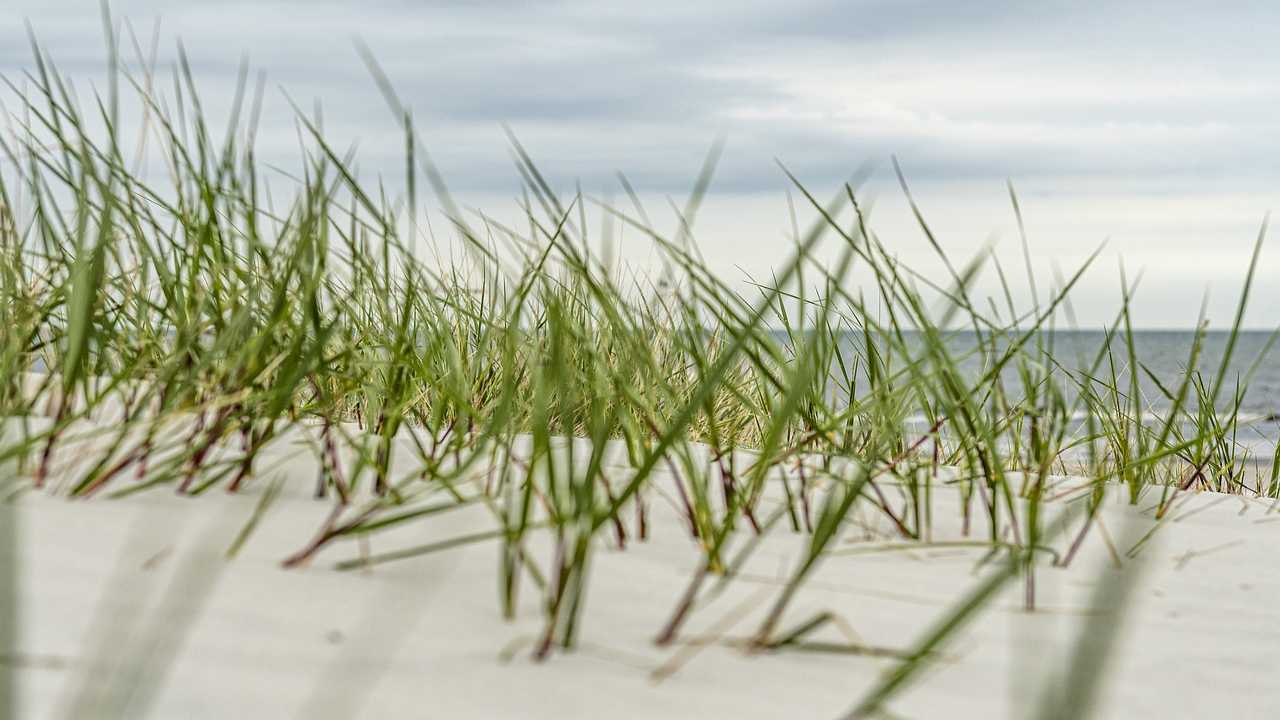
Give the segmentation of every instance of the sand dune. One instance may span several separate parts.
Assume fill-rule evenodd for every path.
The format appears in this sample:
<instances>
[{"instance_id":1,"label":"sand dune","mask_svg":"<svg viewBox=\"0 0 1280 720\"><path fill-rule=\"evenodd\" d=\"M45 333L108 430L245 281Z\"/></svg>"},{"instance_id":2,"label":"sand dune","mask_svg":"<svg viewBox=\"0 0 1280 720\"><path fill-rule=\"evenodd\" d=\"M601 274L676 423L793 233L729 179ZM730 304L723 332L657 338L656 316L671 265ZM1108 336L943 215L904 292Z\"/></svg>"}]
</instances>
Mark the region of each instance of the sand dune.
<instances>
[{"instance_id":1,"label":"sand dune","mask_svg":"<svg viewBox=\"0 0 1280 720\"><path fill-rule=\"evenodd\" d=\"M285 443L263 475L283 478L283 489L233 560L223 556L258 505L264 481L235 496L216 490L194 499L159 490L115 500L76 501L30 492L11 507L20 527L20 652L13 658L23 717L76 716L77 699L97 708L126 707L161 718L288 717L840 717L954 601L1000 563L978 564L988 552L979 532L961 535L957 495L938 489L933 544L903 542L884 521L863 511L797 596L782 623L795 626L826 610L837 618L796 648L753 653L744 646L799 558L804 536L779 527L766 535L741 573L713 600L697 608L677 643L662 649L652 644L697 567L698 549L672 505L654 495L648 539L618 551L606 532L598 535L578 648L536 663L530 656L542 628L542 609L533 585L526 586L515 622L503 622L498 601L496 540L479 541L430 554L343 572L335 563L492 530L493 518L475 505L375 535L366 543L346 541L327 547L303 568L283 569L280 561L303 546L331 511L331 503L310 498L315 468L304 452L291 455ZM1114 620L1117 644L1099 701L1101 718L1266 716L1280 704L1280 689L1271 678L1280 653L1280 570L1273 559L1280 518L1270 502L1204 493L1184 496L1135 554L1127 551L1154 525L1150 501L1131 506L1111 498L1077 559L1065 570L1044 562L1037 570L1037 612L1022 610L1022 583L1013 583L934 663L927 678L891 704L895 717L1026 718L1061 673L1081 627L1090 614L1115 611L1090 606L1096 584L1117 574L1141 572L1131 609ZM551 544L535 540L532 557L550 559Z\"/></svg>"}]
</instances>

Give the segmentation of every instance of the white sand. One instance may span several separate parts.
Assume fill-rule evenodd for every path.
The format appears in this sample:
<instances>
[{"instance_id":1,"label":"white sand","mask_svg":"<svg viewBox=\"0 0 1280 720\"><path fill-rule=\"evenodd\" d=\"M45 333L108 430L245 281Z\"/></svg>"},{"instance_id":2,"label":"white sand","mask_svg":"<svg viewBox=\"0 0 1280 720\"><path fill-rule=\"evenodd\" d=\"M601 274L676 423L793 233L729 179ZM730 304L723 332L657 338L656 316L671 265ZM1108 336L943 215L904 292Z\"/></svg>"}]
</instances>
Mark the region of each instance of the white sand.
<instances>
[{"instance_id":1,"label":"white sand","mask_svg":"<svg viewBox=\"0 0 1280 720\"><path fill-rule=\"evenodd\" d=\"M87 688L95 702L132 685L113 662L169 618L196 617L178 644L156 646L136 676L158 681L150 718L416 717L645 718L663 717L830 718L845 713L895 660L862 655L792 651L749 655L736 641L753 632L799 554L803 537L781 527L762 542L742 579L691 617L682 644L660 649L651 643L683 592L699 554L669 503L653 496L650 539L618 553L604 532L591 570L579 648L537 664L529 655L543 622L535 587L525 583L518 621L503 622L498 602L498 545L494 540L350 573L332 566L361 552L354 540L334 544L303 569L283 570L279 561L305 544L332 507L309 499L315 468L302 459L287 465L288 485L238 557L225 566L217 559L253 510L263 483L236 497L217 489L198 499L179 498L166 488L121 500L73 501L31 493L20 500L21 635L15 663L23 717L67 717L75 688ZM1276 557L1280 515L1264 502L1202 493L1187 496L1124 572L1146 565L1100 698L1103 718L1269 717L1280 707L1280 609L1280 564ZM890 705L895 717L1027 718L1047 677L1060 671L1101 573L1115 573L1102 535L1095 527L1077 561L1067 570L1040 566L1037 613L1021 611L1021 584L1014 584L949 646L942 661ZM919 548L828 557L801 591L783 621L784 627L833 610L866 646L904 649L987 570L974 570L985 550L969 547ZM472 508L440 515L371 538L374 554L493 528L485 509ZM1102 514L1111 537L1150 527L1152 499L1132 508L1116 500ZM176 570L209 565L222 568L206 590L191 580L174 607L157 609ZM959 539L956 495L939 490L935 540ZM895 542L882 521L870 532L850 525L841 552ZM545 568L551 550L535 543L533 554ZM135 717L148 698L140 692L125 717ZM820 636L838 642L848 640L830 626Z\"/></svg>"}]
</instances>

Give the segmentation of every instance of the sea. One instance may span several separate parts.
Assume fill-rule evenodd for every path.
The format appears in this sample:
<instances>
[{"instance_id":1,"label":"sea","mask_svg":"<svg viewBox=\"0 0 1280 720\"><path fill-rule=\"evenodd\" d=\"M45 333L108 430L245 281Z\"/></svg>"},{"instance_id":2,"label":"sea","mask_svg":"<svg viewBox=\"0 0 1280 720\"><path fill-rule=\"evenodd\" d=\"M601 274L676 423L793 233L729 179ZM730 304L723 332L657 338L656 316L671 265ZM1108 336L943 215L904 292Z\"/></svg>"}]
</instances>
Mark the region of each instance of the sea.
<instances>
[{"instance_id":1,"label":"sea","mask_svg":"<svg viewBox=\"0 0 1280 720\"><path fill-rule=\"evenodd\" d=\"M1205 386L1211 388L1230 350L1230 357L1214 412L1224 422L1234 413L1237 425L1233 440L1254 463L1270 465L1280 434L1280 346L1272 331L1242 331L1233 338L1228 331L1208 331L1203 334L1195 367ZM1134 330L1131 335L1138 366L1138 385L1145 423L1159 422L1173 404L1161 387L1175 394L1191 363L1197 332L1188 330ZM1066 373L1083 378L1108 340L1103 331L1055 331L1027 343L1034 355L1037 339L1047 351L1044 363L1060 366L1059 387L1073 400L1075 385ZM1122 394L1129 395L1131 382L1129 352L1125 336L1111 337L1111 361L1104 359L1095 376L1109 385L1113 366ZM987 370L985 358L976 351L978 344L973 332L956 332L947 334L948 348L962 370L972 376ZM1008 393L1017 398L1021 392L1021 381L1016 366L1005 367L1002 380ZM860 337L848 336L849 356L862 352ZM920 335L906 334L908 348L923 343ZM1193 410L1197 405L1193 388L1186 401ZM1084 420L1081 412L1076 419Z\"/></svg>"}]
</instances>

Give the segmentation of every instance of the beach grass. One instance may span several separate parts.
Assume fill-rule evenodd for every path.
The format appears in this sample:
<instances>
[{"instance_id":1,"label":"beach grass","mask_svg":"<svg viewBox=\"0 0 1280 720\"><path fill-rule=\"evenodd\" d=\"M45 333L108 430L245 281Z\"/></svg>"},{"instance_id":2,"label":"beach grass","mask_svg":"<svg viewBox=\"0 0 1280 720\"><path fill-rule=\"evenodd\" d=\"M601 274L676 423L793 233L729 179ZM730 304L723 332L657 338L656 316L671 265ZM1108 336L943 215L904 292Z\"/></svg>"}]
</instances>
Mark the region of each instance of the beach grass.
<instances>
[{"instance_id":1,"label":"beach grass","mask_svg":"<svg viewBox=\"0 0 1280 720\"><path fill-rule=\"evenodd\" d=\"M1252 373L1228 374L1266 231L1260 233L1218 367L1202 366L1203 316L1180 378L1156 377L1138 351L1130 310L1131 283L1095 355L1070 359L1055 351L1055 337L1071 323L1071 292L1098 255L1049 284L1030 270L1031 243L1023 236L1032 305L1017 306L1012 277L991 253L953 259L912 199L911 212L946 273L931 278L901 263L879 238L855 182L818 191L780 165L810 226L794 230L789 257L748 293L712 270L697 249L693 222L713 180L721 148L713 146L671 233L660 231L625 177L619 183L626 205L553 190L529 151L511 136L524 216L518 228L462 206L450 194L406 108L368 50L364 55L405 138L403 191L389 196L380 179L362 180L353 155L334 146L314 116L296 113L303 142L296 181L283 195L254 154L261 97L243 72L223 139L216 138L185 59L164 79L140 49L128 61L111 23L112 83L101 93L78 95L34 40L32 70L8 85L19 99L0 147L0 415L8 419L0 445L9 496L41 491L75 498L127 496L139 492L253 492L272 502L261 460L274 445L301 434L320 470L313 491L334 513L283 565L305 565L327 546L476 505L487 509L493 524L456 540L361 560L361 568L498 537L503 549L495 572L505 615L515 614L519 593L536 593L546 616L535 658L575 646L593 557L601 546L644 542L660 496L669 496L699 554L697 571L654 640L671 643L702 598L719 590L765 533L800 533L804 547L751 643L783 651L813 625L788 615L789 603L860 512L882 518L905 543L930 543L938 513L961 513L966 535L987 542L1001 569L957 604L852 713L872 715L1005 583L1022 582L1027 609L1034 609L1036 572L1070 564L1105 496L1157 497L1160 517L1180 494L1202 490L1280 498L1280 463L1257 472L1239 442L1242 398ZM640 273L610 255L610 243L623 231L654 249L661 271ZM981 273L998 275L1004 295L992 301L974 290ZM119 117L126 102L144 122L126 137ZM959 489L960 507L934 502L941 486ZM426 207L441 208L451 226L429 229ZM1070 514L1054 503L1069 486L1080 501ZM1081 657L1093 662L1105 649L1082 641ZM550 538L550 556L531 551L534 536ZM158 180L139 169L148 163L166 169ZM1097 681L1085 672L1067 680L1083 687ZM432 251L444 236L461 252ZM1010 186L1010 210L1022 225L1017 196Z\"/></svg>"}]
</instances>

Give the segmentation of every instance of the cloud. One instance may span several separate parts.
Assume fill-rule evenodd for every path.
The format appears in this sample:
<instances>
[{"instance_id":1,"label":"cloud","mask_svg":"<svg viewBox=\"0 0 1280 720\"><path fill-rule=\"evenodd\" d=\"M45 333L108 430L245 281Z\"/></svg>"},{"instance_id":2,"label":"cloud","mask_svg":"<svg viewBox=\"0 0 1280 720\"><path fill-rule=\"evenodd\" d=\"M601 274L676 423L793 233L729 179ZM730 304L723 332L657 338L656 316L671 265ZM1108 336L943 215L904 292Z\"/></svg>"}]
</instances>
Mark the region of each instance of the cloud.
<instances>
[{"instance_id":1,"label":"cloud","mask_svg":"<svg viewBox=\"0 0 1280 720\"><path fill-rule=\"evenodd\" d=\"M203 84L225 99L240 56L246 54L298 98L324 100L331 128L377 145L394 128L350 42L359 35L374 49L415 113L462 186L480 188L505 184L506 154L499 127L506 122L563 171L595 182L623 168L657 192L685 188L689 162L722 130L730 134L729 185L739 191L776 188L775 155L818 181L836 181L862 160L908 153L920 179L1095 173L1113 175L1262 173L1260 155L1276 149L1268 118L1280 102L1277 63L1250 51L1270 44L1262 19L1280 15L1262 5L1240 6L1235 13L1206 13L1187 3L1085 9L1074 3L805 2L783 8L776 3L645 3L642 8L576 4L267 2L175 3L139 0L115 3L115 16L129 18L144 37L152 20L162 15L166 49L181 36ZM9 72L27 63L17 16L29 14L39 36L66 73L89 76L103 65L100 20L81 3L21 0L0 29L1 63ZM274 115L287 130L287 111Z\"/></svg>"},{"instance_id":2,"label":"cloud","mask_svg":"<svg viewBox=\"0 0 1280 720\"><path fill-rule=\"evenodd\" d=\"M602 192L620 169L646 194L679 196L686 192L712 139L725 132L730 142L713 192L740 199L725 226L770 227L770 243L709 259L729 265L775 260L779 204L749 201L752 196L780 198L784 185L775 157L823 193L868 161L880 169L878 187L893 192L885 172L889 155L899 156L914 184L958 207L987 192L1000 209L1005 178L1013 178L1031 198L1070 197L1074 207L1042 210L1045 255L1075 253L1079 212L1119 225L1136 264L1163 265L1183 279L1187 267L1150 249L1163 238L1242 233L1266 208L1268 189L1280 179L1280 135L1274 128L1280 97L1280 58L1272 50L1279 11L1268 3L1230 3L1213 8L1181 1L1090 4L1063 1L962 3L889 0L770 2L520 3L357 2L282 0L217 2L116 0L114 14L131 21L146 45L154 19L162 16L161 59L173 62L175 37L182 38L214 118L228 107L241 55L268 72L272 86L261 136L261 156L284 161L297 155L290 109L275 85L283 86L304 107L323 101L326 131L340 146L360 139L362 170L398 175L403 139L352 46L357 35L372 47L414 113L428 144L455 190L485 197L510 195L518 184L500 126L509 123L558 187ZM0 23L0 70L11 76L30 66L21 18L26 15L63 72L84 83L101 77L104 68L100 17L82 0L13 0ZM998 218L954 212L963 248L974 249L996 228L1008 229L1003 207ZM1222 264L1243 263L1248 249L1231 249ZM1108 231L1095 223L1086 232L1098 239Z\"/></svg>"}]
</instances>

